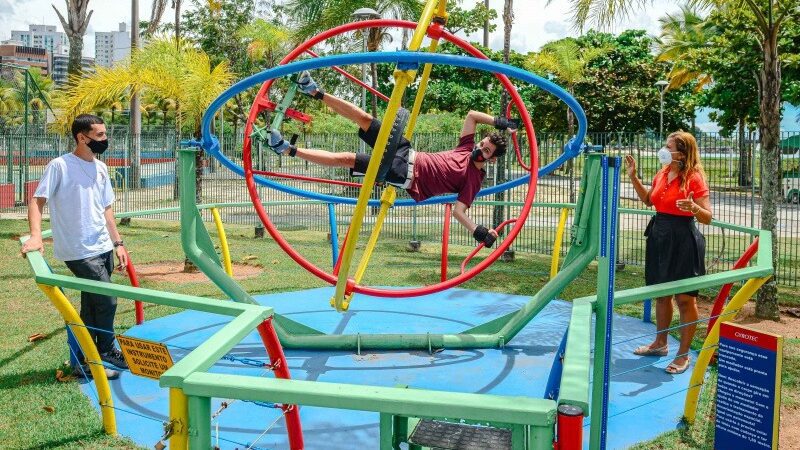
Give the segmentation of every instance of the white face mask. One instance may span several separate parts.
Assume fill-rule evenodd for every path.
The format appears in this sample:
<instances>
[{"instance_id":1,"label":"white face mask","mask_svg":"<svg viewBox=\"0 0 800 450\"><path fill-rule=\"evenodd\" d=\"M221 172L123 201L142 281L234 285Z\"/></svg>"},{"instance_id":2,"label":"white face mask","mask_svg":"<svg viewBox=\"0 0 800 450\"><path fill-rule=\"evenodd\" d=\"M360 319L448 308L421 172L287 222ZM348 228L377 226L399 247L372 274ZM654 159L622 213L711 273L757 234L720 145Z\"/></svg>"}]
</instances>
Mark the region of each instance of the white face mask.
<instances>
[{"instance_id":1,"label":"white face mask","mask_svg":"<svg viewBox=\"0 0 800 450\"><path fill-rule=\"evenodd\" d=\"M662 165L666 165L671 163L673 160L671 153L669 149L665 147L662 147L662 148L658 150L657 155L659 161Z\"/></svg>"}]
</instances>

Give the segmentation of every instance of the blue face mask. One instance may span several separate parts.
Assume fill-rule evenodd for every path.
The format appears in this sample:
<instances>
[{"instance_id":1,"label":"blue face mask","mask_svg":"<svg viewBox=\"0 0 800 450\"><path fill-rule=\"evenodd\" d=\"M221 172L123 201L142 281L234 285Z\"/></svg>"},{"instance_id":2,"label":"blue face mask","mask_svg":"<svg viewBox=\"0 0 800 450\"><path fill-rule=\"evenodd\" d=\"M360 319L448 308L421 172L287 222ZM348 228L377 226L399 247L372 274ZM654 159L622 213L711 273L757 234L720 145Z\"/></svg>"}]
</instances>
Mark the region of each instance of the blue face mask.
<instances>
[{"instance_id":1,"label":"blue face mask","mask_svg":"<svg viewBox=\"0 0 800 450\"><path fill-rule=\"evenodd\" d=\"M475 162L485 162L486 160L483 155L481 148L477 145L473 148L471 155L471 160Z\"/></svg>"}]
</instances>

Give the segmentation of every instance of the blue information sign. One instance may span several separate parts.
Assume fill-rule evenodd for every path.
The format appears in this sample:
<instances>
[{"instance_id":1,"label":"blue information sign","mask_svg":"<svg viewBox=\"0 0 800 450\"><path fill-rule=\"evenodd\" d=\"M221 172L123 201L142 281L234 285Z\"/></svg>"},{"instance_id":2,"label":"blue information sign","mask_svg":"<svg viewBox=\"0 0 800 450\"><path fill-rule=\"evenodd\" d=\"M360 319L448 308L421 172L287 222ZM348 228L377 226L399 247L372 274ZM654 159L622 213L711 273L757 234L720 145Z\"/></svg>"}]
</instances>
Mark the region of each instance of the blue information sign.
<instances>
[{"instance_id":1,"label":"blue information sign","mask_svg":"<svg viewBox=\"0 0 800 450\"><path fill-rule=\"evenodd\" d=\"M782 337L761 332L734 324L722 323L720 328L719 363L716 406L715 450L762 450L777 449L780 405L781 369L782 355Z\"/></svg>"}]
</instances>

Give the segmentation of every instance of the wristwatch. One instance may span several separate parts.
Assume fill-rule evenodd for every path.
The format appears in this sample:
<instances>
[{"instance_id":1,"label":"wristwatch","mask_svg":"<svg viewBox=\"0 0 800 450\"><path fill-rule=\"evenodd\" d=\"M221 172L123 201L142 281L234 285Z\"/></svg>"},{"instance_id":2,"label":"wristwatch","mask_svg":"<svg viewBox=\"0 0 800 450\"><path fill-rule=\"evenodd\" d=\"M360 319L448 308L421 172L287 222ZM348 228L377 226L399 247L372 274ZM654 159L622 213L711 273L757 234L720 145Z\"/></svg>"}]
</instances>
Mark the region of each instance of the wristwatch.
<instances>
[{"instance_id":1,"label":"wristwatch","mask_svg":"<svg viewBox=\"0 0 800 450\"><path fill-rule=\"evenodd\" d=\"M118 240L120 241L114 241L113 243L113 247L116 248L122 246L124 246L124 244L123 240Z\"/></svg>"}]
</instances>

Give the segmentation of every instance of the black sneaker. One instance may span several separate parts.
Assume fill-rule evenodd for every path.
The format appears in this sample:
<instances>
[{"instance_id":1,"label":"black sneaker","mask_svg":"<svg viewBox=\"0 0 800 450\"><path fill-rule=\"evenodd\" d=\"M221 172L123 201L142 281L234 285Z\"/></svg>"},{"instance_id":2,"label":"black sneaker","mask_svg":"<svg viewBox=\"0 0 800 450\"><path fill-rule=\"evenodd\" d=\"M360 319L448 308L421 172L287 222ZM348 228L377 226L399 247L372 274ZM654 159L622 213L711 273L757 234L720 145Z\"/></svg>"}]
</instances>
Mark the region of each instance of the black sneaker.
<instances>
[{"instance_id":1,"label":"black sneaker","mask_svg":"<svg viewBox=\"0 0 800 450\"><path fill-rule=\"evenodd\" d=\"M129 367L124 358L124 356L120 350L115 348L100 355L102 361L106 362L115 366L118 368L127 370Z\"/></svg>"},{"instance_id":2,"label":"black sneaker","mask_svg":"<svg viewBox=\"0 0 800 450\"><path fill-rule=\"evenodd\" d=\"M89 364L83 364L79 366L72 366L72 373L78 378L93 379L91 368ZM103 367L105 371L106 376L108 380L116 380L121 376L119 371Z\"/></svg>"}]
</instances>

